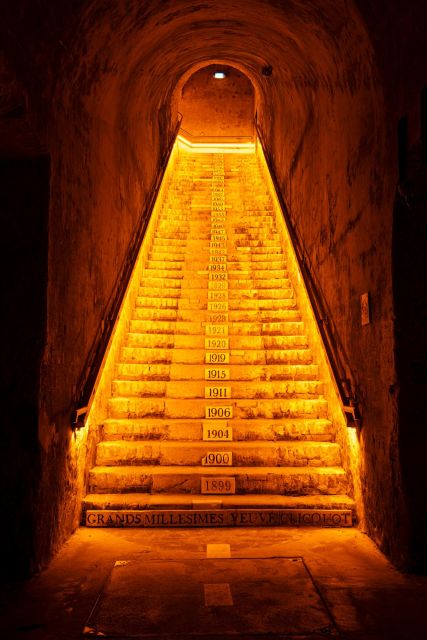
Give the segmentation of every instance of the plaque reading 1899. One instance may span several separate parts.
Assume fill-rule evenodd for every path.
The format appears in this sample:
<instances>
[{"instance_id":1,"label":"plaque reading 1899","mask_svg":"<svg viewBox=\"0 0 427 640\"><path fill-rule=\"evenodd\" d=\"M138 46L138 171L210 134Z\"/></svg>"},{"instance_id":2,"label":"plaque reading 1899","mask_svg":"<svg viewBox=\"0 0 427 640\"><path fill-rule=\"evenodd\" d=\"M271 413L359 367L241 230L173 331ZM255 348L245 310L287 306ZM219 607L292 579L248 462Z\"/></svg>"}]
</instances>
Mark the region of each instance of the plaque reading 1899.
<instances>
[{"instance_id":1,"label":"plaque reading 1899","mask_svg":"<svg viewBox=\"0 0 427 640\"><path fill-rule=\"evenodd\" d=\"M201 477L201 494L235 494L235 477L221 477L211 478Z\"/></svg>"}]
</instances>

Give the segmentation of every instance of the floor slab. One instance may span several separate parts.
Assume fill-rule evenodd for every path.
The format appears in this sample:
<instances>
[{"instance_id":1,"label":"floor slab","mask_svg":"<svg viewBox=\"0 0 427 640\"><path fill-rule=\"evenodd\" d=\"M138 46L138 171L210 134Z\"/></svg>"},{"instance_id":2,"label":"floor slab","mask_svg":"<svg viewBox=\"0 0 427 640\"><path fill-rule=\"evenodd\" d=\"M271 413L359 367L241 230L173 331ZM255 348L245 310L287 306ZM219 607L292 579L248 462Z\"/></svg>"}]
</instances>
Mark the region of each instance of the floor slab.
<instances>
[{"instance_id":1,"label":"floor slab","mask_svg":"<svg viewBox=\"0 0 427 640\"><path fill-rule=\"evenodd\" d=\"M427 578L402 574L393 568L368 537L356 529L338 529L266 528L166 530L94 529L82 528L76 532L64 546L46 571L24 584L9 585L2 592L1 636L11 640L82 640L82 631L117 561L152 562L187 563L191 561L198 571L205 571L204 578L206 584L216 583L209 576L207 562L229 562L226 558L207 559L209 545L229 545L231 560L243 559L248 567L252 558L256 589L259 561L297 557L301 557L324 604L335 623L340 640L418 640L425 637L425 613L427 609ZM191 635L191 639L227 640L232 637L215 633L214 627L201 634ZM247 635L247 629L242 629L238 640L255 639L257 635ZM220 584L229 584L234 601L232 582L220 579ZM175 640L172 634L162 640ZM199 594L204 601L204 589Z\"/></svg>"}]
</instances>

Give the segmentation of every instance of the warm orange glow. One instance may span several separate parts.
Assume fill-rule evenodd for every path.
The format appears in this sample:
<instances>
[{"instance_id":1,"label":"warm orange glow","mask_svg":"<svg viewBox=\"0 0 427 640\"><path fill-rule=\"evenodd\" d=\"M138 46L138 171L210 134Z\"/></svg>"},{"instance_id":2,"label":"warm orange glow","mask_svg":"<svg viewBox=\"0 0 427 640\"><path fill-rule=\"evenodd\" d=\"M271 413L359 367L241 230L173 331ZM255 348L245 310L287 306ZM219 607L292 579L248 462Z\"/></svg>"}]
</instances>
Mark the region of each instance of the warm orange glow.
<instances>
[{"instance_id":1,"label":"warm orange glow","mask_svg":"<svg viewBox=\"0 0 427 640\"><path fill-rule=\"evenodd\" d=\"M86 498L91 526L107 526L126 521L129 526L149 526L153 519L148 508L158 510L154 522L180 526L181 516L173 510L194 510L194 495L200 502L196 508L227 508L228 500L237 498L242 509L258 504L277 510L261 520L258 511L251 516L253 524L331 521L330 510L314 516L320 499L330 508L337 493L337 503L349 505L347 477L341 465L341 450L345 461L355 458L356 444L349 444L343 416L308 297L260 148L252 143L193 143L179 136L149 226L110 347L89 414L89 424L103 426L103 439L97 446L97 466L90 472L90 495ZM303 493L309 512L280 515L278 509L289 508L290 494ZM350 510L335 514L335 522L344 527L352 523ZM233 521L214 512L210 522L219 524ZM158 511L171 502L173 511ZM182 522L195 522L194 518L182 516ZM98 518L96 509L103 509L104 517ZM138 508L147 514L138 519Z\"/></svg>"}]
</instances>

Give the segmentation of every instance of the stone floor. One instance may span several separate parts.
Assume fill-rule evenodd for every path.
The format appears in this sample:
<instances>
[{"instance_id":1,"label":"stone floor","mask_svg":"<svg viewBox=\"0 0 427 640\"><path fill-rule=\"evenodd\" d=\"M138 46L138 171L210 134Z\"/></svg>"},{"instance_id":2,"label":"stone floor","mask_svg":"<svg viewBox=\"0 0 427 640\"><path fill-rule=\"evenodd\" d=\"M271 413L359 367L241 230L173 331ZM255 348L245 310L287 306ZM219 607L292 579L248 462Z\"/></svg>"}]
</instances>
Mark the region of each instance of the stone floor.
<instances>
[{"instance_id":1,"label":"stone floor","mask_svg":"<svg viewBox=\"0 0 427 640\"><path fill-rule=\"evenodd\" d=\"M202 529L180 530L88 529L82 528L73 535L47 570L25 584L6 591L1 626L1 637L33 640L76 639L81 637L85 627L97 627L98 631L117 638L216 638L297 638L318 639L327 637L370 640L417 640L426 637L427 578L398 573L364 534L355 529ZM148 580L150 587L143 594Z\"/></svg>"}]
</instances>

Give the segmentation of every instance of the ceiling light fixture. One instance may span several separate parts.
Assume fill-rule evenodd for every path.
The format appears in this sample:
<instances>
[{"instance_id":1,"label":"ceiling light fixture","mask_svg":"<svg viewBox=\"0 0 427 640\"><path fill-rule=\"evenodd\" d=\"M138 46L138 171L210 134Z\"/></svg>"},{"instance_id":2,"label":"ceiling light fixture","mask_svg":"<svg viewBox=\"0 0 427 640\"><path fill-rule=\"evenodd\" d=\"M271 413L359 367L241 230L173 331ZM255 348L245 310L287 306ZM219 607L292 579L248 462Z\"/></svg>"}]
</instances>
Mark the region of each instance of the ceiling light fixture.
<instances>
[{"instance_id":1,"label":"ceiling light fixture","mask_svg":"<svg viewBox=\"0 0 427 640\"><path fill-rule=\"evenodd\" d=\"M222 79L226 78L226 73L222 71L216 71L218 72L214 72L213 77L216 79Z\"/></svg>"}]
</instances>

